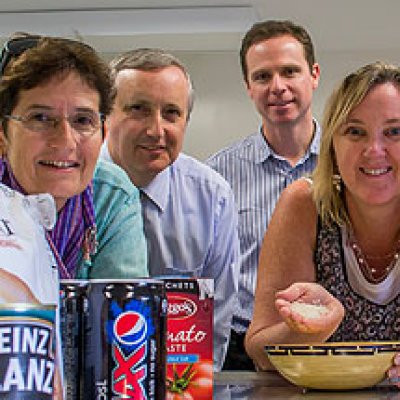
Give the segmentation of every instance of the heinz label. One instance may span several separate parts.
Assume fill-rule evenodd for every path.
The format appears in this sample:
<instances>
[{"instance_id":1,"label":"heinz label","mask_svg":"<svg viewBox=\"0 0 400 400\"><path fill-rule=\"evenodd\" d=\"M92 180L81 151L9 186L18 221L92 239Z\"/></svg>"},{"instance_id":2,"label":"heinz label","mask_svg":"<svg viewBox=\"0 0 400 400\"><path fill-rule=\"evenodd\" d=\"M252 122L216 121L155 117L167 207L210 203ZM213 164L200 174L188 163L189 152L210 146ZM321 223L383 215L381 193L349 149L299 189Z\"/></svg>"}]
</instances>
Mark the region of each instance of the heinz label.
<instances>
[{"instance_id":1,"label":"heinz label","mask_svg":"<svg viewBox=\"0 0 400 400\"><path fill-rule=\"evenodd\" d=\"M167 400L175 399L178 394L186 399L201 400L212 400L213 387L213 297L214 291L212 279L178 278L164 278L168 303L167 326Z\"/></svg>"},{"instance_id":2,"label":"heinz label","mask_svg":"<svg viewBox=\"0 0 400 400\"><path fill-rule=\"evenodd\" d=\"M7 308L5 303L0 309L0 398L15 399L53 399L53 383L55 368L53 340L55 311L54 307L22 305L13 305L14 308Z\"/></svg>"}]
</instances>

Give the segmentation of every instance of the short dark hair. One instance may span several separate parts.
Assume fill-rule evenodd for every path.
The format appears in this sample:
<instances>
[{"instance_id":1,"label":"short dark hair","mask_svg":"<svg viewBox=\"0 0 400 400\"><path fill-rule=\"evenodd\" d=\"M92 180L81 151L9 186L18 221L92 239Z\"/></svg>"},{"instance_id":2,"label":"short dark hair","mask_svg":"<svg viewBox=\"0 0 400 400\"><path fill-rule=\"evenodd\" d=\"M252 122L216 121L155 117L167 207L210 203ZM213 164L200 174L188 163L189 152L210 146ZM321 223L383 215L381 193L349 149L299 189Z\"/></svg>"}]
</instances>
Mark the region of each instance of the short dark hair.
<instances>
[{"instance_id":1,"label":"short dark hair","mask_svg":"<svg viewBox=\"0 0 400 400\"><path fill-rule=\"evenodd\" d=\"M68 39L27 34L19 35L13 35L9 41L5 43L1 59L2 73L0 84L0 117L11 114L19 99L20 92L34 88L53 78L75 70L84 82L99 93L100 100L99 111L104 115L108 115L113 107L110 95L112 86L108 65L98 54L95 50L85 43ZM16 40L18 44L18 51L12 52L12 47ZM26 39L27 46L24 50L23 43ZM3 118L3 129L7 122Z\"/></svg>"},{"instance_id":2,"label":"short dark hair","mask_svg":"<svg viewBox=\"0 0 400 400\"><path fill-rule=\"evenodd\" d=\"M256 23L249 29L243 38L240 51L240 60L243 76L246 83L248 83L248 78L247 76L248 72L246 58L247 53L250 47L262 41L281 36L288 35L292 36L302 44L305 58L309 66L310 72L312 72L315 61L314 47L310 36L306 30L301 26L287 20L282 21L276 20L269 20L257 23Z\"/></svg>"},{"instance_id":3,"label":"short dark hair","mask_svg":"<svg viewBox=\"0 0 400 400\"><path fill-rule=\"evenodd\" d=\"M189 119L194 103L194 91L192 82L189 74L185 66L178 58L162 49L156 48L138 48L121 54L115 58L110 62L111 72L113 83L112 97L115 98L116 94L115 79L120 71L128 69L135 69L145 71L149 71L156 70L171 66L176 66L182 71L187 79L189 86L189 92L188 117Z\"/></svg>"}]
</instances>

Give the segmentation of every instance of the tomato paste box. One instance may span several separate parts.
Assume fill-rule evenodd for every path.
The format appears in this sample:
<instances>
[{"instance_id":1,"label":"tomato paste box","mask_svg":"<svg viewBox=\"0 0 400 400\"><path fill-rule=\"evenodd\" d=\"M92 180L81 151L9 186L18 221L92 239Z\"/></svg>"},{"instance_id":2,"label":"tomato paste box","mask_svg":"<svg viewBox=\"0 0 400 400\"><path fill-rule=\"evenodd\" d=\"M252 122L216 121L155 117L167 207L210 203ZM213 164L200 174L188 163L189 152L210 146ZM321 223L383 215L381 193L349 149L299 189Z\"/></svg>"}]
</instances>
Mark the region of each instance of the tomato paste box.
<instances>
[{"instance_id":1,"label":"tomato paste box","mask_svg":"<svg viewBox=\"0 0 400 400\"><path fill-rule=\"evenodd\" d=\"M164 278L168 303L167 324L167 400L183 399L204 400L211 400L213 391L213 309L214 283L212 279L198 278Z\"/></svg>"}]
</instances>

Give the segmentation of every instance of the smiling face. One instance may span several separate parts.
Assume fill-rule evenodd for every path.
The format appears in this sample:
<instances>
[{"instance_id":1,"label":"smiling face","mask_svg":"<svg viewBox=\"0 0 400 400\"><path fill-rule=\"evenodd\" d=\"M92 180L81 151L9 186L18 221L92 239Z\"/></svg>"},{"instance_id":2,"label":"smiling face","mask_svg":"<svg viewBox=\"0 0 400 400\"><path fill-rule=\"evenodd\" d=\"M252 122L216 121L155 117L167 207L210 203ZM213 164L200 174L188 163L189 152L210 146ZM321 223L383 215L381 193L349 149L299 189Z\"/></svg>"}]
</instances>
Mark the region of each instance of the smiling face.
<instances>
[{"instance_id":1,"label":"smiling face","mask_svg":"<svg viewBox=\"0 0 400 400\"><path fill-rule=\"evenodd\" d=\"M82 192L91 181L102 141L101 128L92 136L88 138L81 138L71 127L65 119L61 120L52 134L40 133L29 130L21 122L11 119L7 122L7 131L5 135L0 127L1 134L6 146L6 154L16 179L25 191L29 194L41 193L46 192L52 194L55 199L58 211L64 205L67 199ZM99 113L99 93L82 81L76 72L71 72L63 77L56 77L44 84L29 90L21 91L16 107L12 111L12 115L25 117L34 115L37 119L45 112L58 117L69 116L78 112Z\"/></svg>"},{"instance_id":2,"label":"smiling face","mask_svg":"<svg viewBox=\"0 0 400 400\"><path fill-rule=\"evenodd\" d=\"M319 66L315 63L311 72L305 56L302 44L291 36L285 35L265 40L255 44L249 48L246 57L248 72L248 93L262 117L267 128L279 124L294 124L307 114L311 117L311 105L313 91L317 88L319 80Z\"/></svg>"},{"instance_id":3,"label":"smiling face","mask_svg":"<svg viewBox=\"0 0 400 400\"><path fill-rule=\"evenodd\" d=\"M108 144L111 157L119 165L126 170L131 179L137 186L142 187L149 183L158 173L174 162L182 148L188 113L188 107L189 85L187 79L181 69L175 66L169 66L161 69L146 71L134 69L121 70L116 78L117 94L113 110L107 120Z\"/></svg>"},{"instance_id":4,"label":"smiling face","mask_svg":"<svg viewBox=\"0 0 400 400\"><path fill-rule=\"evenodd\" d=\"M400 201L400 88L390 83L375 85L367 94L361 103L352 110L341 129L333 138L333 145L338 168L346 188L346 199L350 208L353 204L382 205Z\"/></svg>"}]
</instances>

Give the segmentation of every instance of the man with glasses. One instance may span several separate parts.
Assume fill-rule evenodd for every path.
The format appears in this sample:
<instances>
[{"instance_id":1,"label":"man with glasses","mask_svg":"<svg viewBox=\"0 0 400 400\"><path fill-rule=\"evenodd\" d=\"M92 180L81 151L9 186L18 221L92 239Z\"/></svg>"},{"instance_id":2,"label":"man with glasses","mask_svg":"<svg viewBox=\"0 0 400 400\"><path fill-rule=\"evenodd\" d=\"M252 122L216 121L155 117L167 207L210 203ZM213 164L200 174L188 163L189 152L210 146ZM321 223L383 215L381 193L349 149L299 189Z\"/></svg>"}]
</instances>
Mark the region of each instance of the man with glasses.
<instances>
[{"instance_id":1,"label":"man with glasses","mask_svg":"<svg viewBox=\"0 0 400 400\"><path fill-rule=\"evenodd\" d=\"M152 276L164 275L214 278L215 291L214 304L214 366L217 371L221 368L229 339L231 319L237 289L239 246L237 236L237 218L231 189L225 180L210 168L181 152L185 132L193 103L193 91L189 76L183 65L174 56L158 49L139 49L119 55L111 64L114 87L115 103L112 111L106 122L108 130L108 138L102 149L102 155L105 159L112 160L125 169L134 184L141 189L145 232L149 251L149 271Z\"/></svg>"}]
</instances>

